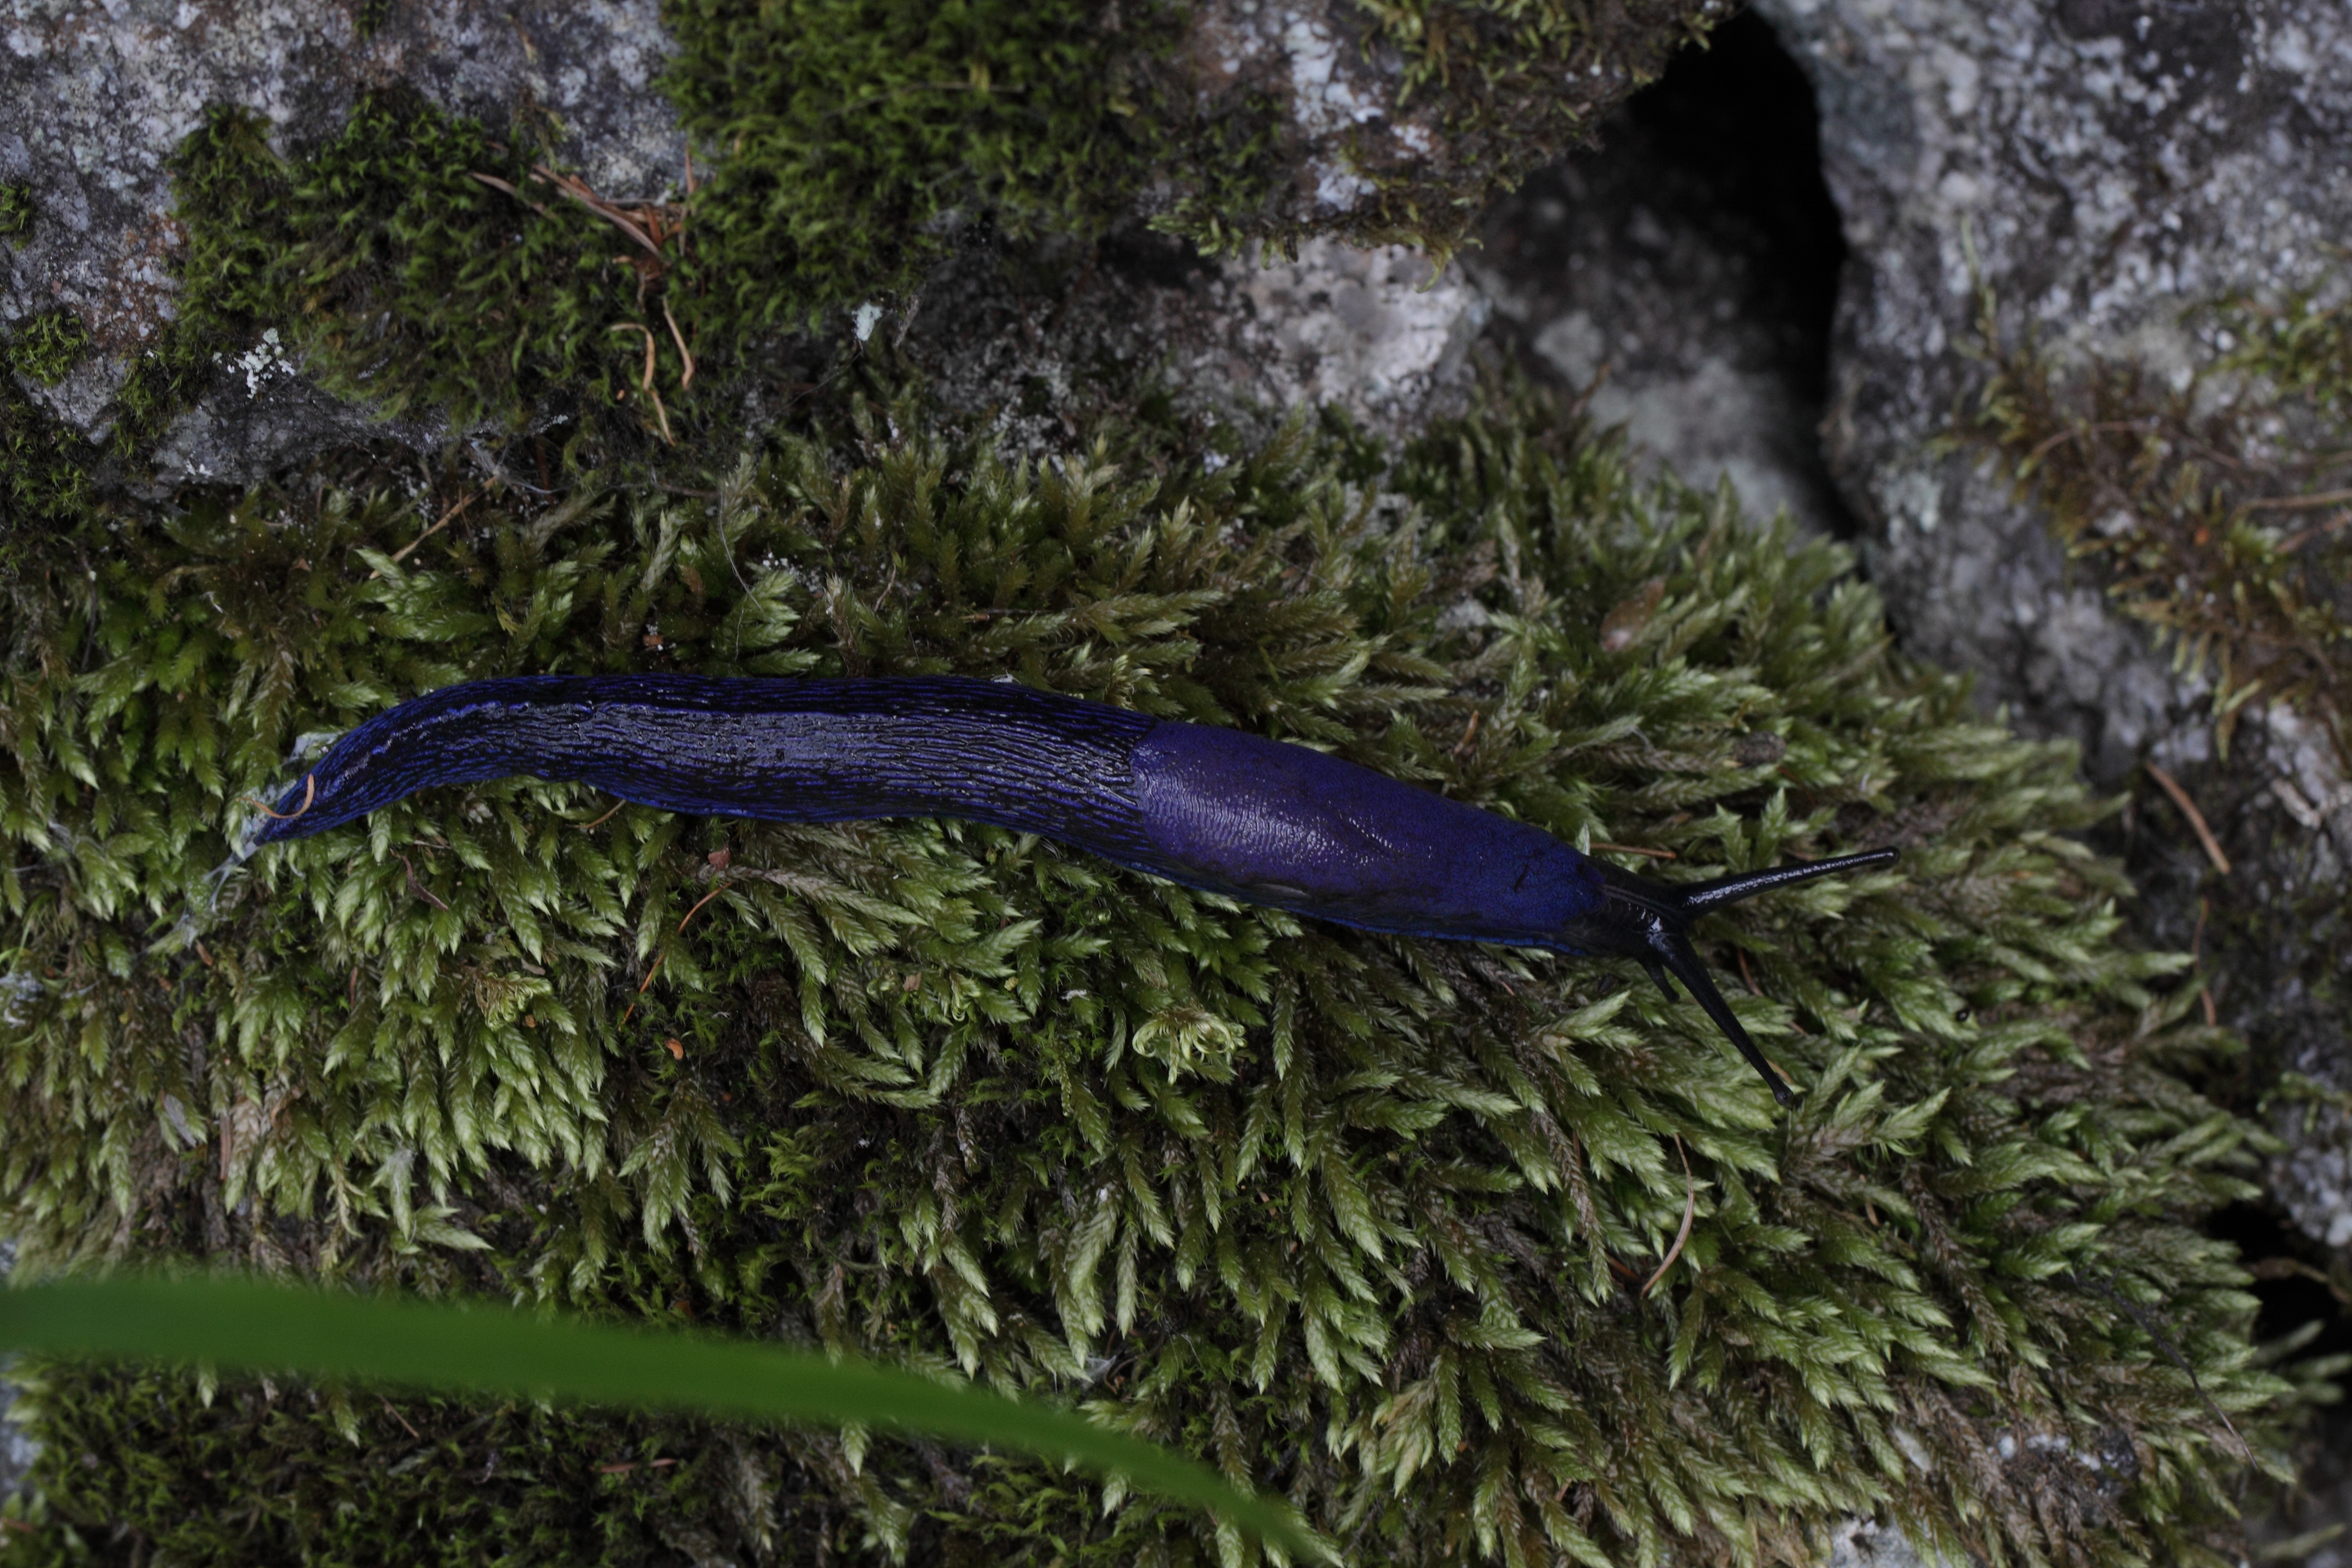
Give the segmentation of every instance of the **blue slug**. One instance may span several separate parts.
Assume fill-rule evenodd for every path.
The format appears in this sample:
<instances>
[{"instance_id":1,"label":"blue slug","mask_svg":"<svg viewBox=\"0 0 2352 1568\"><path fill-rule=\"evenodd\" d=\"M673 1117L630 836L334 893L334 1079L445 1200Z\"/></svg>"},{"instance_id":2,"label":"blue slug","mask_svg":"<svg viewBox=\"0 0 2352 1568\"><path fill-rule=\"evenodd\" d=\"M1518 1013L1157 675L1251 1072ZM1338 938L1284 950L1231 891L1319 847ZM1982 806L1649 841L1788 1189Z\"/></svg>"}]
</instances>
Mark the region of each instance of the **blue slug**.
<instances>
[{"instance_id":1,"label":"blue slug","mask_svg":"<svg viewBox=\"0 0 2352 1568\"><path fill-rule=\"evenodd\" d=\"M625 800L682 813L809 822L942 815L1036 834L1187 886L1358 928L1419 937L1489 942L1639 961L1670 996L1677 976L1786 1106L1795 1096L1757 1049L1708 976L1686 934L1696 915L1771 888L1894 860L1891 848L1677 887L1649 881L1578 853L1545 832L1300 746L989 680L948 678L757 679L657 675L521 677L462 683L398 705L342 737L283 799L256 837L263 843L306 836L345 823L425 787L523 774L586 783Z\"/></svg>"}]
</instances>

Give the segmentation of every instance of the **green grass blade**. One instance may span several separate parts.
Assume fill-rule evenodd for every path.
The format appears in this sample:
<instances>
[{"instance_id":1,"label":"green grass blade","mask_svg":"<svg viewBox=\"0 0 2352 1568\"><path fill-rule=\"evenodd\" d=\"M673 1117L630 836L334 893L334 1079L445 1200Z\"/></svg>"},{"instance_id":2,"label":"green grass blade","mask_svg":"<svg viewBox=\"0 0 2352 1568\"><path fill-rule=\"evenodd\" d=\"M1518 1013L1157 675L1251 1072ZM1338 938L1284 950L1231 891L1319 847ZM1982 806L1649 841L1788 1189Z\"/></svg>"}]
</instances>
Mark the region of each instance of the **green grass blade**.
<instances>
[{"instance_id":1,"label":"green grass blade","mask_svg":"<svg viewBox=\"0 0 2352 1568\"><path fill-rule=\"evenodd\" d=\"M749 1342L531 1318L500 1307L370 1299L237 1280L127 1277L0 1289L0 1349L207 1362L224 1367L379 1380L449 1392L689 1410L716 1416L889 1426L1013 1449L1125 1476L1132 1485L1219 1513L1233 1524L1313 1560L1337 1559L1281 1502L1245 1497L1199 1464L1144 1441L1104 1429L1076 1415L866 1364Z\"/></svg>"}]
</instances>

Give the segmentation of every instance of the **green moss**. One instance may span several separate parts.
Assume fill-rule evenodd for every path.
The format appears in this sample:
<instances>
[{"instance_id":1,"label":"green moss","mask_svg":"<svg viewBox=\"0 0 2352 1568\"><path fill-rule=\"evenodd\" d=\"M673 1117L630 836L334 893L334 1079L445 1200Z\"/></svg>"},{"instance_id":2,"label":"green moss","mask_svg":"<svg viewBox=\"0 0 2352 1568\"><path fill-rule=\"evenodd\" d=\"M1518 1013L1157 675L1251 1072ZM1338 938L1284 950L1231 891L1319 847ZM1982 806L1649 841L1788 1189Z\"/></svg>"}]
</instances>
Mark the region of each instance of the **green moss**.
<instances>
[{"instance_id":1,"label":"green moss","mask_svg":"<svg viewBox=\"0 0 2352 1568\"><path fill-rule=\"evenodd\" d=\"M930 427L919 404L843 398L839 421L747 460L707 500L578 486L543 508L493 492L394 562L461 489L411 500L351 472L130 521L87 565L62 546L16 578L0 721L0 941L16 992L0 1032L0 1223L36 1269L162 1251L703 1323L852 1349L1076 1404L1290 1496L1361 1562L1760 1562L1859 1510L1997 1563L2225 1561L2236 1448L2200 1389L2270 1452L2284 1384L2256 1367L2242 1278L2194 1222L2250 1191L2245 1131L2173 1075L2230 1043L2149 989L2180 963L2116 942L2118 876L2068 837L2098 816L2063 749L2024 744L1971 717L1961 683L1899 660L1842 552L1743 522L1727 496L1635 485L1617 453L1523 407L1444 429L1402 455L1339 426L1203 472L1135 432L1045 470L1013 469ZM1717 916L1701 934L1764 1046L1811 1093L1786 1119L1701 1016L1622 965L1353 933L1191 892L1007 831L933 821L806 826L679 818L527 779L440 789L254 860L208 905L207 877L299 739L468 675L625 668L991 675L1312 742L1566 836L1670 852L1669 877L1890 841L1906 848L1901 875L1810 887ZM39 1551L128 1540L180 1562L383 1559L425 1528L517 1563L683 1552L974 1563L1224 1562L1230 1545L1195 1518L1034 1466L847 1433L687 1441L645 1422L332 1401L240 1384L203 1414L186 1383L54 1367L40 1400ZM2161 1311L2195 1387L2107 1291ZM656 1442L706 1468L597 1477Z\"/></svg>"},{"instance_id":2,"label":"green moss","mask_svg":"<svg viewBox=\"0 0 2352 1568\"><path fill-rule=\"evenodd\" d=\"M2344 501L2352 495L2352 321L2340 266L2311 288L2268 300L2242 295L2198 305L2181 321L2203 347L2179 385L2128 360L2094 356L2063 367L2032 342L2002 342L1987 298L1981 340L1990 372L1968 437L1995 448L2121 614L2148 628L2182 672L2210 679L2212 730L2224 764L2183 775L2235 870L2217 867L2153 780L2134 780L2144 813L2138 858L2153 883L2152 912L2181 940L2199 944L2218 1014L2246 1022L2257 1047L2226 1090L2313 1148L2345 1141L2342 1114L2297 1070L2325 1058L2340 1034L2352 953L2338 865L2299 789L2291 725L2302 720L2340 768L2352 768L2352 553ZM2268 710L2276 718L2256 730L2254 762L2236 755L2242 717ZM2318 1130L2297 1109L2326 1116Z\"/></svg>"},{"instance_id":3,"label":"green moss","mask_svg":"<svg viewBox=\"0 0 2352 1568\"><path fill-rule=\"evenodd\" d=\"M743 330L803 325L835 307L908 292L961 235L987 232L1018 241L1045 233L1095 234L1129 209L1144 184L1198 135L1219 164L1246 160L1248 143L1193 124L1188 100L1160 65L1184 23L1181 8L1159 3L1110 8L1092 0L962 0L945 5L895 0L827 0L782 7L740 0L673 0L663 9L679 46L664 82L697 142L720 158L696 205L698 258L691 271L719 313Z\"/></svg>"},{"instance_id":4,"label":"green moss","mask_svg":"<svg viewBox=\"0 0 2352 1568\"><path fill-rule=\"evenodd\" d=\"M89 465L82 457L88 444L63 426L54 415L29 397L13 377L0 376L0 578L15 568L26 541L36 533L68 528L87 521L97 500Z\"/></svg>"},{"instance_id":5,"label":"green moss","mask_svg":"<svg viewBox=\"0 0 2352 1568\"><path fill-rule=\"evenodd\" d=\"M661 353L660 380L683 373L663 315L658 264L634 267L619 227L541 179L541 153L498 141L478 124L451 120L404 92L362 100L334 139L289 163L268 148L261 122L237 112L217 112L175 159L175 190L189 238L182 272L186 301L174 363L186 363L196 347L244 347L264 328L278 328L322 384L385 414L444 414L457 426L518 426L532 413L590 420L604 431L639 426L635 411L616 425L600 415L645 393L639 374L648 331Z\"/></svg>"},{"instance_id":6,"label":"green moss","mask_svg":"<svg viewBox=\"0 0 2352 1568\"><path fill-rule=\"evenodd\" d=\"M22 182L0 183L0 240L10 241L20 239L31 232L37 214L37 205L29 184Z\"/></svg>"},{"instance_id":7,"label":"green moss","mask_svg":"<svg viewBox=\"0 0 2352 1568\"><path fill-rule=\"evenodd\" d=\"M6 345L8 367L44 385L54 385L63 381L89 347L89 332L79 317L69 310L59 309L26 318L17 323Z\"/></svg>"},{"instance_id":8,"label":"green moss","mask_svg":"<svg viewBox=\"0 0 2352 1568\"><path fill-rule=\"evenodd\" d=\"M497 1563L669 1563L697 1537L745 1534L738 1516L764 1508L767 1526L820 1534L829 1521L826 1500L758 1483L778 1469L791 1477L792 1435L749 1443L742 1435L669 1418L618 1419L508 1405L477 1409L432 1399L385 1400L245 1381L206 1391L187 1379L139 1369L53 1371L36 1379L24 1405L66 1459L30 1511L65 1561L110 1560L131 1542L112 1541L90 1521L138 1518L132 1541L189 1562L450 1564ZM361 1489L348 1485L355 1470L371 1478Z\"/></svg>"}]
</instances>

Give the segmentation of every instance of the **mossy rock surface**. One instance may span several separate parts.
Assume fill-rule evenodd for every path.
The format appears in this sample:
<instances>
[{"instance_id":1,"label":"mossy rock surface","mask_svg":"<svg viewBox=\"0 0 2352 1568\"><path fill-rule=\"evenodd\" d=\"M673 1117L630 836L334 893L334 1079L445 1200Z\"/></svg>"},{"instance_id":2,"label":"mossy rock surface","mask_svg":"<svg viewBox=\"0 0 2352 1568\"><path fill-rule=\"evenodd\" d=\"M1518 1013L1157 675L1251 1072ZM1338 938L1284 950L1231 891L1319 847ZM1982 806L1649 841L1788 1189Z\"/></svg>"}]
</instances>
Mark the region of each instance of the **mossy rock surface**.
<instances>
[{"instance_id":1,"label":"mossy rock surface","mask_svg":"<svg viewBox=\"0 0 2352 1568\"><path fill-rule=\"evenodd\" d=\"M130 471L192 407L205 413L171 450L173 475L254 477L349 438L349 413L284 395L254 410L255 384L233 369L274 328L300 368L358 405L416 417L393 434L429 450L445 417L472 435L609 414L663 447L740 409L777 371L778 336L845 324L867 306L909 311L943 261L1046 238L1087 247L1120 225L1150 225L1215 257L1319 237L1453 249L1491 197L1571 144L1720 16L1726 0L1638 0L1596 7L1564 0L1416 0L1373 5L881 0L640 0L522 20L473 0L428 8L310 0L268 37L239 19L155 33L135 58L37 45L0 65L11 102L54 105L69 128L53 136L0 109L0 135L35 147L28 179L0 186L0 240L19 253L12 321L48 309L65 279L81 336L43 345L25 390ZM200 121L207 126L175 150L155 139ZM67 393L40 390L82 358Z\"/></svg>"},{"instance_id":2,"label":"mossy rock surface","mask_svg":"<svg viewBox=\"0 0 2352 1568\"><path fill-rule=\"evenodd\" d=\"M2069 837L2098 816L2064 749L2022 743L1971 716L1961 682L1901 660L1841 552L1740 520L1727 496L1633 485L1615 452L1538 405L1507 405L1393 452L1331 423L1213 468L1136 426L1042 468L1010 468L935 425L917 396L842 386L697 495L577 481L543 499L444 470L422 494L357 456L267 489L119 511L23 551L9 579L0 779L8 1004L0 1035L0 1221L35 1270L171 1256L698 1324L854 1351L1070 1404L1289 1496L1357 1562L1807 1562L1857 1512L1994 1563L2223 1562L2242 1436L2269 1452L2289 1387L2260 1368L2242 1278L2197 1220L2249 1191L2247 1131L2174 1076L2231 1040L2188 1021L2177 960L2117 942L2119 877ZM729 675L982 674L1315 744L1680 879L1884 843L1905 849L1899 870L1738 905L1699 931L1745 1021L1808 1097L1784 1116L1699 1014L1622 965L1356 933L1191 892L1004 831L935 820L814 827L680 818L524 779L434 791L206 880L294 756L404 696L472 676L657 668ZM1229 1563L1249 1553L1200 1519L1041 1467L859 1433L774 1433L47 1365L29 1401L45 1447L20 1552L199 1562L848 1560Z\"/></svg>"}]
</instances>

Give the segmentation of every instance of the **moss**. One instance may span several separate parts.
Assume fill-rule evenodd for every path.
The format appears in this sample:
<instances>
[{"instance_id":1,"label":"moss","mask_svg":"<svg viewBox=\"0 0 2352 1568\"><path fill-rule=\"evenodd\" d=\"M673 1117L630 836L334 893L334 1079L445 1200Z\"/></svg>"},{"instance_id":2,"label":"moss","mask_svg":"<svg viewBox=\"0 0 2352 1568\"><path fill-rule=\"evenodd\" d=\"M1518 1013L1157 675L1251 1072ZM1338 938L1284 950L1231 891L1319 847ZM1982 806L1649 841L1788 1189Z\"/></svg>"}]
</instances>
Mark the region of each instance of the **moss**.
<instances>
[{"instance_id":1,"label":"moss","mask_svg":"<svg viewBox=\"0 0 2352 1568\"><path fill-rule=\"evenodd\" d=\"M79 1562L163 1548L177 1561L478 1564L486 1563L673 1563L702 1535L742 1533L745 1510L765 1509L801 1533L821 1535L843 1512L825 1497L757 1486L772 1456L738 1435L670 1418L618 1419L508 1405L477 1409L430 1399L388 1401L249 1381L205 1390L188 1379L131 1368L51 1373L36 1379L22 1408L36 1412L44 1437L68 1458L28 1512L49 1531L45 1544ZM128 1536L109 1541L89 1521L136 1519ZM371 1478L360 1489L348 1486L354 1466Z\"/></svg>"},{"instance_id":2,"label":"moss","mask_svg":"<svg viewBox=\"0 0 2352 1568\"><path fill-rule=\"evenodd\" d=\"M58 309L18 321L6 345L9 368L44 385L57 385L68 374L89 345L89 332L79 317L68 310Z\"/></svg>"},{"instance_id":3,"label":"moss","mask_svg":"<svg viewBox=\"0 0 2352 1568\"><path fill-rule=\"evenodd\" d=\"M51 412L30 398L13 377L0 376L0 578L14 569L26 541L37 532L66 530L88 522L98 501L89 463L82 457L88 444L66 428Z\"/></svg>"},{"instance_id":4,"label":"moss","mask_svg":"<svg viewBox=\"0 0 2352 1568\"><path fill-rule=\"evenodd\" d=\"M126 520L101 555L50 545L13 583L0 738L0 940L16 994L0 1030L0 1221L34 1270L162 1252L715 1325L869 1352L1075 1404L1287 1493L1362 1561L1749 1562L1805 1556L1835 1518L1872 1510L1992 1563L2224 1562L2237 1451L2216 1406L2269 1451L2284 1385L2256 1365L2242 1277L2194 1222L2249 1186L2245 1132L2175 1075L2230 1044L2159 984L2179 963L2116 942L2118 876L2069 837L2097 817L2063 749L2024 744L1971 717L1961 683L1900 660L1842 552L1744 522L1727 495L1635 485L1619 457L1530 405L1446 428L1403 454L1335 425L1203 469L1136 429L1044 469L1007 468L896 401L835 390L832 421L746 458L703 500L578 482L544 505L496 490L416 542L469 488L451 474L417 501L353 468ZM1811 1093L1786 1120L1703 1018L1622 965L1356 934L1190 892L1008 832L935 820L817 827L677 818L528 779L441 789L252 862L209 900L208 873L301 739L465 676L618 668L992 675L1313 742L1564 835L1670 853L1669 877L1880 841L1906 847L1903 874L1739 905L1703 932L1752 1030ZM423 1527L510 1562L687 1553L1003 1563L1230 1561L1201 1521L1039 1467L848 1433L684 1437L675 1426L225 1386L208 1415L185 1381L48 1368L33 1550L195 1562L383 1559ZM701 1467L608 1481L592 1465L671 1453ZM2116 1300L2163 1310L2168 1348Z\"/></svg>"},{"instance_id":5,"label":"moss","mask_svg":"<svg viewBox=\"0 0 2352 1568\"><path fill-rule=\"evenodd\" d=\"M2200 304L2183 319L2203 351L2178 386L2128 362L2099 358L2063 370L2030 342L2003 343L1987 301L1983 343L1990 372L1968 437L1998 449L2070 550L2104 584L2112 605L2171 648L2179 669L2208 678L2220 763L2185 778L2237 870L2227 875L2199 850L2177 808L2147 784L2137 858L2160 894L2150 907L2176 940L2199 945L2210 979L2208 1005L2247 1025L2260 1048L2231 1090L2246 1108L2275 1102L2284 1125L2294 1071L2331 1059L2340 1030L2343 976L2352 957L2334 852L2315 827L2321 809L2301 795L2291 730L2300 720L2338 770L2352 768L2352 546L2343 503L2352 489L2352 331L2338 276L2280 300L2237 297ZM2241 718L2267 710L2279 717L2256 731L2256 762L2239 758Z\"/></svg>"},{"instance_id":6,"label":"moss","mask_svg":"<svg viewBox=\"0 0 2352 1568\"><path fill-rule=\"evenodd\" d=\"M502 142L477 123L452 120L403 91L366 98L331 141L289 163L268 148L258 120L221 110L179 152L173 173L188 242L182 267L186 307L163 373L190 365L200 347L218 354L275 327L300 352L306 368L331 391L362 401L387 416L414 414L446 417L455 427L518 427L531 415L591 421L601 433L641 426L634 407L621 422L602 419L602 411L649 395L639 374L649 332L666 381L684 373L662 311L664 263L640 249L633 265L623 227L551 185L536 145ZM642 426L660 429L649 406Z\"/></svg>"},{"instance_id":7,"label":"moss","mask_svg":"<svg viewBox=\"0 0 2352 1568\"><path fill-rule=\"evenodd\" d=\"M0 241L14 241L21 239L31 232L37 215L37 205L30 185L23 182L0 182Z\"/></svg>"},{"instance_id":8,"label":"moss","mask_svg":"<svg viewBox=\"0 0 2352 1568\"><path fill-rule=\"evenodd\" d=\"M1192 121L1190 99L1157 63L1177 41L1184 13L1167 4L1109 8L1092 0L963 0L944 6L898 0L825 0L782 8L742 0L671 0L664 11L679 46L664 80L690 133L719 160L695 206L700 253L693 270L722 316L744 330L804 325L835 307L908 292L961 234L985 231L1018 241L1044 233L1099 233L1196 136L1226 166L1248 147Z\"/></svg>"}]
</instances>

